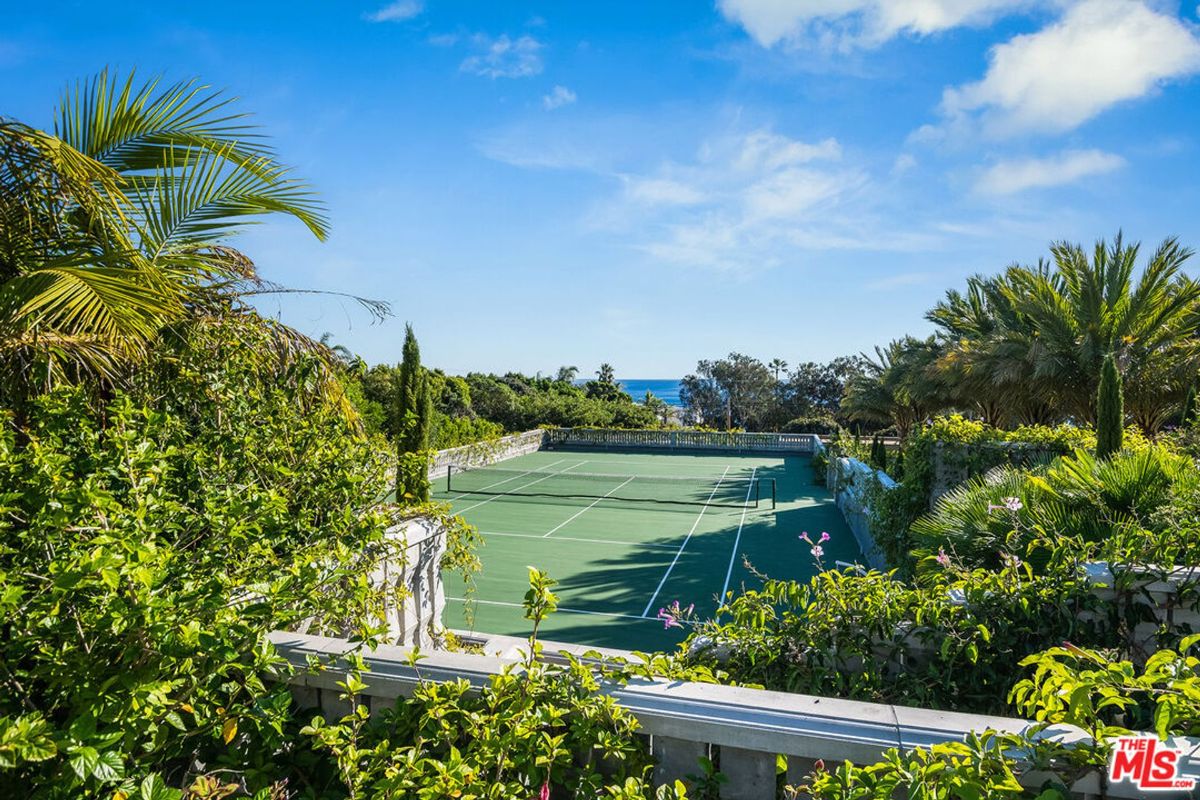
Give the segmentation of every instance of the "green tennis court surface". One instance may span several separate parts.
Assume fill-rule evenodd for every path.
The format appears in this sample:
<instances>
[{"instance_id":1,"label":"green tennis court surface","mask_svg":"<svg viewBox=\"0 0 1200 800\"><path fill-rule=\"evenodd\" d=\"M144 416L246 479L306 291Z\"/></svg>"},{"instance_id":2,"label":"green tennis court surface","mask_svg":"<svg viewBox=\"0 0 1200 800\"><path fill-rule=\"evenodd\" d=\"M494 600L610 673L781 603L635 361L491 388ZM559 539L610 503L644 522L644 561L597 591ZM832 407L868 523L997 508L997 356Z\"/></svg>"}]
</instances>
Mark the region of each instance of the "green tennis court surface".
<instances>
[{"instance_id":1,"label":"green tennis court surface","mask_svg":"<svg viewBox=\"0 0 1200 800\"><path fill-rule=\"evenodd\" d=\"M485 542L471 621L466 610L461 578L447 574L447 626L522 637L530 632L521 605L527 586L527 565L537 566L558 581L559 610L542 626L542 638L582 644L640 650L670 649L685 637L684 630L665 629L657 610L677 600L684 606L693 604L700 619L712 617L724 592L761 584L743 564L743 555L758 572L777 578L806 579L816 573L809 546L798 538L806 530L815 539L824 530L833 536L825 545L824 564L862 559L856 543L827 491L813 484L809 458L729 454L668 454L559 449L538 452L475 470L453 471L448 487L445 476L434 482L435 499L450 502L455 511L478 528ZM772 483L777 505L772 509Z\"/></svg>"}]
</instances>

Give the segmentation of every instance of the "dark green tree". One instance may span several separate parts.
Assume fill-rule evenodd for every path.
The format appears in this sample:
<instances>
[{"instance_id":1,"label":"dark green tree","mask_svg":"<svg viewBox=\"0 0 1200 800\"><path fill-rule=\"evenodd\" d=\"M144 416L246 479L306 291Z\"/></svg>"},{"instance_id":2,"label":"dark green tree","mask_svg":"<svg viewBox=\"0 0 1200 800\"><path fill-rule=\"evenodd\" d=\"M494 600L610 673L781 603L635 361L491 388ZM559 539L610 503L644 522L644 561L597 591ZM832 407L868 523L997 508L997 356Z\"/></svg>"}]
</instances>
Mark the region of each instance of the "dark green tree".
<instances>
[{"instance_id":1,"label":"dark green tree","mask_svg":"<svg viewBox=\"0 0 1200 800\"><path fill-rule=\"evenodd\" d=\"M1113 357L1110 353L1105 357L1101 373L1097 396L1096 418L1097 422L1097 458L1107 458L1120 451L1122 446L1124 419L1122 380Z\"/></svg>"},{"instance_id":2,"label":"dark green tree","mask_svg":"<svg viewBox=\"0 0 1200 800\"><path fill-rule=\"evenodd\" d=\"M1180 426L1187 426L1194 422L1196 415L1196 390L1195 383L1190 384L1181 409L1180 422Z\"/></svg>"},{"instance_id":3,"label":"dark green tree","mask_svg":"<svg viewBox=\"0 0 1200 800\"><path fill-rule=\"evenodd\" d=\"M886 471L887 467L887 453L886 446L879 435L875 435L872 440L870 455L871 464L876 470Z\"/></svg>"},{"instance_id":4,"label":"dark green tree","mask_svg":"<svg viewBox=\"0 0 1200 800\"><path fill-rule=\"evenodd\" d=\"M427 502L429 498L429 486L425 466L427 459L424 454L429 445L433 409L428 377L421 365L419 347L411 325L406 324L406 330L402 361L397 372L395 423L397 446L396 498L398 502L407 496L418 502Z\"/></svg>"}]
</instances>

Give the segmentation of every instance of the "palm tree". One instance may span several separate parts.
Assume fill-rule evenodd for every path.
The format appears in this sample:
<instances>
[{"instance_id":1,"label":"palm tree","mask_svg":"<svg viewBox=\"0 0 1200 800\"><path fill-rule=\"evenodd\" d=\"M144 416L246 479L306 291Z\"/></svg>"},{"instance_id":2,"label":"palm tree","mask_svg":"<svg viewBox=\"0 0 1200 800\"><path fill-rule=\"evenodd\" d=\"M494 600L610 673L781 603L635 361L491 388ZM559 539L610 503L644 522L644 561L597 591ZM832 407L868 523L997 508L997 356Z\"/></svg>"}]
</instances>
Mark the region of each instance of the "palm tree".
<instances>
[{"instance_id":1,"label":"palm tree","mask_svg":"<svg viewBox=\"0 0 1200 800\"><path fill-rule=\"evenodd\" d=\"M940 352L934 337L923 340L907 337L892 342L885 348L876 347L876 360L864 355L865 369L863 374L853 376L847 384L841 408L853 419L885 425L894 425L900 438L906 437L914 425L945 407L946 403L940 386L935 377L935 368Z\"/></svg>"},{"instance_id":2,"label":"palm tree","mask_svg":"<svg viewBox=\"0 0 1200 800\"><path fill-rule=\"evenodd\" d=\"M615 384L615 372L613 366L607 362L601 364L599 369L596 374L598 382L606 384Z\"/></svg>"},{"instance_id":3,"label":"palm tree","mask_svg":"<svg viewBox=\"0 0 1200 800\"><path fill-rule=\"evenodd\" d=\"M958 368L969 381L962 388L975 397L991 396L1017 410L1056 409L1058 417L1091 423L1095 418L1095 400L1104 358L1111 352L1123 377L1127 412L1147 433L1157 430L1175 411L1200 363L1200 285L1182 273L1182 266L1193 253L1172 237L1162 242L1135 279L1139 244L1126 245L1119 233L1111 245L1100 239L1090 255L1080 246L1061 242L1051 245L1052 261L1029 267L1012 267L999 277L970 279L966 296L952 292L927 317L939 326L946 351L942 366Z\"/></svg>"},{"instance_id":4,"label":"palm tree","mask_svg":"<svg viewBox=\"0 0 1200 800\"><path fill-rule=\"evenodd\" d=\"M15 121L0 119L0 343L6 387L26 391L85 376L112 383L141 358L164 327L200 315L227 311L235 299L277 288L260 282L251 260L224 243L229 236L262 215L281 213L296 218L321 240L329 230L321 207L307 187L293 179L244 116L230 110L230 99L191 81L160 88L157 79L136 86L132 73L122 82L106 72L64 94L52 132L44 132Z\"/></svg>"},{"instance_id":5,"label":"palm tree","mask_svg":"<svg viewBox=\"0 0 1200 800\"><path fill-rule=\"evenodd\" d=\"M576 366L562 366L558 368L555 381L561 383L573 383L580 369Z\"/></svg>"},{"instance_id":6,"label":"palm tree","mask_svg":"<svg viewBox=\"0 0 1200 800\"><path fill-rule=\"evenodd\" d=\"M773 358L768 365L778 383L781 373L785 372L788 365L785 360L778 358Z\"/></svg>"}]
</instances>

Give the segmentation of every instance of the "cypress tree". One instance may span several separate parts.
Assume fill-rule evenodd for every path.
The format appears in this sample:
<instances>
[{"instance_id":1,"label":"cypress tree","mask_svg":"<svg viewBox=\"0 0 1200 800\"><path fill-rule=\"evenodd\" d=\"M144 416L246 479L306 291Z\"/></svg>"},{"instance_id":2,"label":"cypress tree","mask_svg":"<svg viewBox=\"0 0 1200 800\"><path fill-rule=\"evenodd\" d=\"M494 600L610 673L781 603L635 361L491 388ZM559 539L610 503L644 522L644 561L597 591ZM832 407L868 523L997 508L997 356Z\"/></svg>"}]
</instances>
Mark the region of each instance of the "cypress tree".
<instances>
[{"instance_id":1,"label":"cypress tree","mask_svg":"<svg viewBox=\"0 0 1200 800\"><path fill-rule=\"evenodd\" d=\"M411 415L416 413L422 373L419 346L411 325L406 324L406 329L402 360L399 366L397 376L395 418L395 429L400 453L415 451L414 433Z\"/></svg>"},{"instance_id":2,"label":"cypress tree","mask_svg":"<svg viewBox=\"0 0 1200 800\"><path fill-rule=\"evenodd\" d=\"M407 324L402 360L397 373L395 424L397 448L396 495L398 502L406 493L420 502L428 501L429 487L425 471L410 463L410 469L405 469L407 454L416 454L428 449L432 416L432 399L427 375L421 365L419 347L411 325Z\"/></svg>"},{"instance_id":3,"label":"cypress tree","mask_svg":"<svg viewBox=\"0 0 1200 800\"><path fill-rule=\"evenodd\" d=\"M1097 432L1097 458L1105 459L1120 451L1122 447L1124 413L1123 408L1122 380L1111 353L1104 360L1097 396L1096 428Z\"/></svg>"},{"instance_id":4,"label":"cypress tree","mask_svg":"<svg viewBox=\"0 0 1200 800\"><path fill-rule=\"evenodd\" d=\"M1196 414L1196 388L1194 382L1189 387L1183 403L1180 419L1180 426L1183 427L1190 425L1195 420Z\"/></svg>"}]
</instances>

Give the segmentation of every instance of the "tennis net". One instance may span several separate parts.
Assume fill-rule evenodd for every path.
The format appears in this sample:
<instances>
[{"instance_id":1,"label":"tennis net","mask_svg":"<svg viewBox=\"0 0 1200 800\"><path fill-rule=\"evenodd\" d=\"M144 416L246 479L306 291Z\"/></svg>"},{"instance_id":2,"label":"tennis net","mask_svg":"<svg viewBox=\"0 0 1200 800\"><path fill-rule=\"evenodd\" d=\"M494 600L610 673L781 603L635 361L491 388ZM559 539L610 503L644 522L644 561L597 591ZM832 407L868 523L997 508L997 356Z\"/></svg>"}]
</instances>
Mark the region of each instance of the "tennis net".
<instances>
[{"instance_id":1,"label":"tennis net","mask_svg":"<svg viewBox=\"0 0 1200 800\"><path fill-rule=\"evenodd\" d=\"M633 475L505 469L494 467L480 467L472 468L452 465L447 468L446 491L460 494L525 496L612 500L616 501L754 508L763 500L770 500L774 508L774 480L740 476L688 477Z\"/></svg>"}]
</instances>

